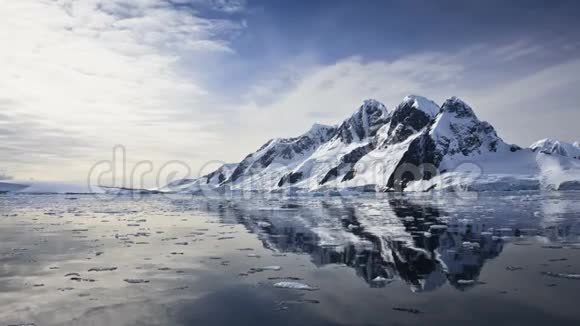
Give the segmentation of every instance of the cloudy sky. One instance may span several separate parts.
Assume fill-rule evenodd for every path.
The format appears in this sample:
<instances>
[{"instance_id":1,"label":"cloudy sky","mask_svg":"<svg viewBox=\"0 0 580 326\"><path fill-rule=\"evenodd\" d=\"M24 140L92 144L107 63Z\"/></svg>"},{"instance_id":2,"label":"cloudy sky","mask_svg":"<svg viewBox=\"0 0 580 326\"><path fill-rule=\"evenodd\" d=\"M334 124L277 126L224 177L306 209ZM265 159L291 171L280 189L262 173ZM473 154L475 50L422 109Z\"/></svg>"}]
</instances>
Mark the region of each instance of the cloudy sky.
<instances>
[{"instance_id":1,"label":"cloudy sky","mask_svg":"<svg viewBox=\"0 0 580 326\"><path fill-rule=\"evenodd\" d=\"M84 181L94 163L111 158L114 145L123 145L130 165L148 159L157 168L174 159L191 165L194 176L208 160L236 162L270 138L299 135L316 122L334 124L347 117L365 98L376 98L392 109L408 94L420 94L440 103L455 94L473 106L479 116L493 124L505 141L526 146L537 139L550 137L568 141L580 141L580 1L500 0L477 1L461 0L303 1L249 0L0 0L0 176L20 179Z\"/></svg>"}]
</instances>

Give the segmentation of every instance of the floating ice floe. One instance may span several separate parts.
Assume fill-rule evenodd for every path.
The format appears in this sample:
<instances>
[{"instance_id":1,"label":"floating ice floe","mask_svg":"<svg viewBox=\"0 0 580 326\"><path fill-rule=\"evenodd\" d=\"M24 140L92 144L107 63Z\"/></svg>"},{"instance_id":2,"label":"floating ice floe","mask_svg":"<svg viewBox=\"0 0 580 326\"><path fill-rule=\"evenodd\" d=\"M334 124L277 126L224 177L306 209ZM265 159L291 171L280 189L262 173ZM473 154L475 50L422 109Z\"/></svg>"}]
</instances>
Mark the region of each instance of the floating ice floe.
<instances>
[{"instance_id":1,"label":"floating ice floe","mask_svg":"<svg viewBox=\"0 0 580 326\"><path fill-rule=\"evenodd\" d=\"M466 280L460 279L462 280L458 280L457 283L461 285L470 285L475 284L475 280Z\"/></svg>"},{"instance_id":2,"label":"floating ice floe","mask_svg":"<svg viewBox=\"0 0 580 326\"><path fill-rule=\"evenodd\" d=\"M371 282L374 284L379 285L385 285L390 283L394 281L393 279L388 279L381 276L378 276L371 280Z\"/></svg>"},{"instance_id":3,"label":"floating ice floe","mask_svg":"<svg viewBox=\"0 0 580 326\"><path fill-rule=\"evenodd\" d=\"M580 274L564 273L545 272L542 272L543 275L549 276L557 278L571 279L576 280L580 280Z\"/></svg>"},{"instance_id":4,"label":"floating ice floe","mask_svg":"<svg viewBox=\"0 0 580 326\"><path fill-rule=\"evenodd\" d=\"M249 272L252 273L267 271L280 271L282 268L279 266L267 266L263 267L251 268Z\"/></svg>"},{"instance_id":5,"label":"floating ice floe","mask_svg":"<svg viewBox=\"0 0 580 326\"><path fill-rule=\"evenodd\" d=\"M279 282L274 284L274 287L279 288L292 289L297 290L301 290L312 291L317 290L319 289L303 283L295 282L289 282L285 281L287 282Z\"/></svg>"},{"instance_id":6,"label":"floating ice floe","mask_svg":"<svg viewBox=\"0 0 580 326\"><path fill-rule=\"evenodd\" d=\"M266 267L262 267L259 269L265 270L278 271L282 269L280 266L264 266Z\"/></svg>"}]
</instances>

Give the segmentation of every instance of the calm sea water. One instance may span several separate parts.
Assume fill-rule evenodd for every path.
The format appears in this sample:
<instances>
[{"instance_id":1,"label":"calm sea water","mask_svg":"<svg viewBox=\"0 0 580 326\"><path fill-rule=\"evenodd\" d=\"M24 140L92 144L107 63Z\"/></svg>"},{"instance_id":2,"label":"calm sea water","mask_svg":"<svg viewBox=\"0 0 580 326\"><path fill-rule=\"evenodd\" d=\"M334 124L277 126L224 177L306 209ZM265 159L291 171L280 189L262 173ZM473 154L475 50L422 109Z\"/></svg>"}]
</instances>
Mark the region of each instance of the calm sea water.
<instances>
[{"instance_id":1,"label":"calm sea water","mask_svg":"<svg viewBox=\"0 0 580 326\"><path fill-rule=\"evenodd\" d=\"M348 197L219 199L183 196L161 196L105 198L77 195L0 195L0 325L383 325L491 325L580 325L580 193L551 193L487 193L461 200L454 195L396 195Z\"/></svg>"}]
</instances>

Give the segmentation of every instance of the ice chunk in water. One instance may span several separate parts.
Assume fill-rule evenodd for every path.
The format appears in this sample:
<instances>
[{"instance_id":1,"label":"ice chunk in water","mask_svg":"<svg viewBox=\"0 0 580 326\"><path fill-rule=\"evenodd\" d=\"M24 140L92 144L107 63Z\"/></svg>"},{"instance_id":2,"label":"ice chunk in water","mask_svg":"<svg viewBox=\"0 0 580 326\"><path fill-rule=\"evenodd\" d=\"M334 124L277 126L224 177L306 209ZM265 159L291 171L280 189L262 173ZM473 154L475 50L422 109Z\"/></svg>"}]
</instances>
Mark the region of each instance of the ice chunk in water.
<instances>
[{"instance_id":1,"label":"ice chunk in water","mask_svg":"<svg viewBox=\"0 0 580 326\"><path fill-rule=\"evenodd\" d=\"M279 282L274 284L274 287L279 288L291 289L298 290L302 290L313 291L318 289L316 288L311 286L303 283L295 282L290 282L284 281L286 282Z\"/></svg>"},{"instance_id":2,"label":"ice chunk in water","mask_svg":"<svg viewBox=\"0 0 580 326\"><path fill-rule=\"evenodd\" d=\"M475 284L475 280L471 280L461 279L456 281L458 282L457 283L461 285L470 285Z\"/></svg>"},{"instance_id":3,"label":"ice chunk in water","mask_svg":"<svg viewBox=\"0 0 580 326\"><path fill-rule=\"evenodd\" d=\"M564 273L545 272L544 272L541 274L557 278L563 278L567 279L580 280L580 274Z\"/></svg>"},{"instance_id":4,"label":"ice chunk in water","mask_svg":"<svg viewBox=\"0 0 580 326\"><path fill-rule=\"evenodd\" d=\"M266 266L259 269L264 270L278 271L282 269L280 266Z\"/></svg>"}]
</instances>

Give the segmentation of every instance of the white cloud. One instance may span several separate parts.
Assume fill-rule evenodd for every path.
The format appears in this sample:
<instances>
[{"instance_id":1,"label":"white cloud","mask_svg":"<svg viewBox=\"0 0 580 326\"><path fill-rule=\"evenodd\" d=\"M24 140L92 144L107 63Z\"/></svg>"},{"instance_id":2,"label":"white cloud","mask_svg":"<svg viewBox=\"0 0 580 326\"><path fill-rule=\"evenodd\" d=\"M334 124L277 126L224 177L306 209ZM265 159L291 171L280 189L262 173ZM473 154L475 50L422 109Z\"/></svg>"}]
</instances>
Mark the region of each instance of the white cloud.
<instances>
[{"instance_id":1,"label":"white cloud","mask_svg":"<svg viewBox=\"0 0 580 326\"><path fill-rule=\"evenodd\" d=\"M507 45L505 45L497 48L492 51L493 54L500 57L503 61L510 61L518 59L524 57L541 53L543 52L544 48L541 44L536 43L530 40L520 40Z\"/></svg>"},{"instance_id":2,"label":"white cloud","mask_svg":"<svg viewBox=\"0 0 580 326\"><path fill-rule=\"evenodd\" d=\"M243 11L246 6L246 0L186 0L169 0L175 3L189 3L191 4L204 3L212 9L229 13L233 13Z\"/></svg>"},{"instance_id":3,"label":"white cloud","mask_svg":"<svg viewBox=\"0 0 580 326\"><path fill-rule=\"evenodd\" d=\"M207 19L197 16L193 10L177 9L165 0L54 0L0 0L0 42L2 46L0 53L0 105L6 116L2 146L4 155L0 159L4 163L13 165L21 178L31 174L41 177L64 179L81 177L88 169L90 163L103 158L115 144L122 143L136 155L135 159L147 158L152 153L160 159L176 158L175 153L184 148L195 151L196 145L217 137L204 129L204 121L167 121L164 116L183 111L195 112L200 104L205 102L208 95L196 76L178 72L174 68L182 54L219 55L233 52L228 44L230 34L235 34L242 26L232 21ZM75 156L76 162L66 160L66 156ZM10 130L18 133L10 135ZM186 159L194 155L184 155Z\"/></svg>"}]
</instances>

